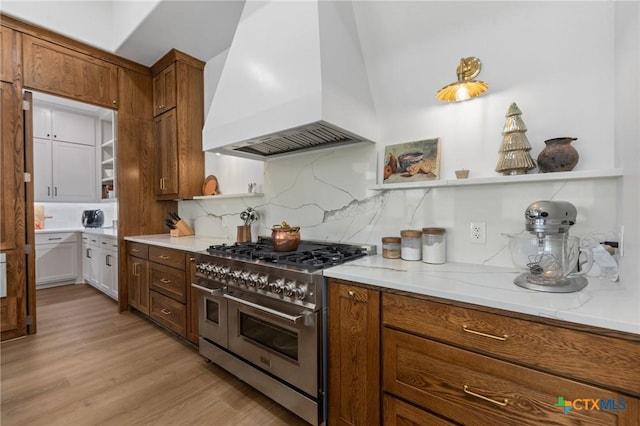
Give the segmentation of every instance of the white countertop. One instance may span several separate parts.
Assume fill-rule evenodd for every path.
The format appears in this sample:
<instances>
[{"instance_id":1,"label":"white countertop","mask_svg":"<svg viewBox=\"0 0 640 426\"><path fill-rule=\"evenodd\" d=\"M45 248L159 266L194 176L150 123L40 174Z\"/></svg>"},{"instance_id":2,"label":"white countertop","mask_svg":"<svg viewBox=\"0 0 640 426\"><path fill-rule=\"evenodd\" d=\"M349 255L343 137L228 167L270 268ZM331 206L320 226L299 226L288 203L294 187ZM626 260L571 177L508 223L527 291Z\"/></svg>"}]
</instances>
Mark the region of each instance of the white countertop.
<instances>
[{"instance_id":1,"label":"white countertop","mask_svg":"<svg viewBox=\"0 0 640 426\"><path fill-rule=\"evenodd\" d=\"M168 234L155 234L153 235L146 235L125 237L125 240L142 243L177 249L194 252L202 251L206 249L211 245L217 245L225 243L230 245L236 241L227 239L211 237L195 236L189 236L173 237Z\"/></svg>"},{"instance_id":2,"label":"white countertop","mask_svg":"<svg viewBox=\"0 0 640 426\"><path fill-rule=\"evenodd\" d=\"M419 261L406 261L398 259L386 259L378 255L363 258L324 270L325 276L463 302L516 312L628 332L640 334L640 295L619 283L588 277L589 284L583 290L573 293L546 293L521 288L512 283L517 274L516 269L457 263L448 263L441 265L432 265Z\"/></svg>"},{"instance_id":3,"label":"white countertop","mask_svg":"<svg viewBox=\"0 0 640 426\"><path fill-rule=\"evenodd\" d=\"M58 228L36 229L35 232L37 234L58 233L63 232L78 232L109 236L117 237L118 236L116 228L108 227L110 228L92 228L76 227L71 228Z\"/></svg>"}]
</instances>

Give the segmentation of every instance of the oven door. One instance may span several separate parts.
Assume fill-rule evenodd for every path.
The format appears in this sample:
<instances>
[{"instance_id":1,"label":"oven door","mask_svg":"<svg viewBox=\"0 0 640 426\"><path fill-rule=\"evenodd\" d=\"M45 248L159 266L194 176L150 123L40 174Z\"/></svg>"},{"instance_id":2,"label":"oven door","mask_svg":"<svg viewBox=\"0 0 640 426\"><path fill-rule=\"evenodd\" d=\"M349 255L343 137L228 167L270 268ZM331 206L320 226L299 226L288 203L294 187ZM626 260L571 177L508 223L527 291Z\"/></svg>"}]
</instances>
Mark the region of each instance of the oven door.
<instances>
[{"instance_id":1,"label":"oven door","mask_svg":"<svg viewBox=\"0 0 640 426\"><path fill-rule=\"evenodd\" d=\"M265 297L236 291L230 291L223 296L228 299L229 341L229 349L233 352L274 376L297 388L315 399L319 394L320 352L319 338L321 327L319 321L321 312L313 312L297 306L280 303Z\"/></svg>"},{"instance_id":2,"label":"oven door","mask_svg":"<svg viewBox=\"0 0 640 426\"><path fill-rule=\"evenodd\" d=\"M198 300L199 331L200 337L204 338L227 349L228 342L227 319L227 301L223 296L225 287L213 288L207 283L201 281L197 281L191 284L193 288L197 289L199 293Z\"/></svg>"}]
</instances>

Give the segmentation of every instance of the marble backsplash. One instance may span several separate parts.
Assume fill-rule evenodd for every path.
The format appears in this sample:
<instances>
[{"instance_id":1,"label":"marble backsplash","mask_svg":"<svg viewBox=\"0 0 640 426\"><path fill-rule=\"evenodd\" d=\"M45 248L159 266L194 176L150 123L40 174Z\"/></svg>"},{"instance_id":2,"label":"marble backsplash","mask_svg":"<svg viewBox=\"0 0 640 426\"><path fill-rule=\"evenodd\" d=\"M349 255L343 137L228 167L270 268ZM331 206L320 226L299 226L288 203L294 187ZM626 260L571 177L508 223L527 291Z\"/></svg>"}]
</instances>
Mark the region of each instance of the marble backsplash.
<instances>
[{"instance_id":1,"label":"marble backsplash","mask_svg":"<svg viewBox=\"0 0 640 426\"><path fill-rule=\"evenodd\" d=\"M197 235L235 239L238 224L242 224L240 213L249 206L260 212L260 220L252 226L253 239L260 235L270 235L270 226L285 221L292 225L300 225L303 239L375 244L381 250L381 237L399 235L401 230L435 226L446 228L447 259L451 261L498 266L512 266L506 238L500 234L519 232L524 229L524 210L532 202L538 200L564 200L574 204L578 211L577 223L571 228L571 235L591 240L617 240L616 208L618 187L616 178L571 181L515 183L398 190L374 190L368 189L377 183L376 173L378 156L375 144L364 144L318 151L265 162L263 196L196 200L179 202L179 214L193 225ZM470 221L486 222L487 244L470 243ZM443 178L452 179L447 174L445 169Z\"/></svg>"}]
</instances>

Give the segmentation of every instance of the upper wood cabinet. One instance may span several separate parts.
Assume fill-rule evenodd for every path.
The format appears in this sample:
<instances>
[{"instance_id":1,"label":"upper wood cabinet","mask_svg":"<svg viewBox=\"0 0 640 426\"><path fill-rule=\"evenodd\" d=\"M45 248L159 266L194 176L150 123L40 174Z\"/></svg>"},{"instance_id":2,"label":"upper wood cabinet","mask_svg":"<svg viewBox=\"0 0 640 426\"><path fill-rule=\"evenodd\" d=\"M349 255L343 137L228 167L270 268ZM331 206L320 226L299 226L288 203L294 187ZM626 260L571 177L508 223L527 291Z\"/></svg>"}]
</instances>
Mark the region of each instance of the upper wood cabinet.
<instances>
[{"instance_id":1,"label":"upper wood cabinet","mask_svg":"<svg viewBox=\"0 0 640 426\"><path fill-rule=\"evenodd\" d=\"M171 109L176 106L176 67L174 63L166 67L166 68L153 78L154 117Z\"/></svg>"},{"instance_id":2,"label":"upper wood cabinet","mask_svg":"<svg viewBox=\"0 0 640 426\"><path fill-rule=\"evenodd\" d=\"M25 87L111 108L118 107L118 77L117 66L104 61L46 41L35 38L25 34L23 41L24 75L24 83Z\"/></svg>"},{"instance_id":3,"label":"upper wood cabinet","mask_svg":"<svg viewBox=\"0 0 640 426\"><path fill-rule=\"evenodd\" d=\"M21 63L21 56L22 52L21 45L21 34L9 28L2 26L0 30L0 80L11 83L18 77Z\"/></svg>"},{"instance_id":4,"label":"upper wood cabinet","mask_svg":"<svg viewBox=\"0 0 640 426\"><path fill-rule=\"evenodd\" d=\"M159 197L166 195L177 196L179 189L178 181L179 177L178 172L178 150L176 113L175 109L173 109L155 118L154 122L155 126L155 135L158 148L155 165L155 182L157 182L156 193Z\"/></svg>"},{"instance_id":5,"label":"upper wood cabinet","mask_svg":"<svg viewBox=\"0 0 640 426\"><path fill-rule=\"evenodd\" d=\"M202 130L204 123L204 63L173 49L152 67L154 78L154 112L161 112L155 117L154 137L156 146L154 159L155 165L154 191L158 200L189 199L197 195L202 195L202 185L204 178L204 154L202 150ZM176 107L169 107L173 102ZM157 108L161 105L165 106L161 109ZM170 94L175 90L175 95Z\"/></svg>"}]
</instances>

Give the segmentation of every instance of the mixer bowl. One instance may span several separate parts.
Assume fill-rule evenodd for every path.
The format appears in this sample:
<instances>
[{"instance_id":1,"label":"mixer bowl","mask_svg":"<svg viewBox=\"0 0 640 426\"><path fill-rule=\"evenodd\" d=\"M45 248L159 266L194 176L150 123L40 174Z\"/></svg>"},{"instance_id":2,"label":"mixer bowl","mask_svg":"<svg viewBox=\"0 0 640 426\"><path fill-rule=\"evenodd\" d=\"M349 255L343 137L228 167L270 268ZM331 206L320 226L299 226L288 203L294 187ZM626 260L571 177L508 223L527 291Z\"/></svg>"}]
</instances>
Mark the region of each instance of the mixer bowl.
<instances>
[{"instance_id":1,"label":"mixer bowl","mask_svg":"<svg viewBox=\"0 0 640 426\"><path fill-rule=\"evenodd\" d=\"M557 281L569 276L577 270L579 256L581 251L579 238L570 236L566 234L550 234L541 239L527 231L519 234L504 234L509 240L508 244L514 266L537 281Z\"/></svg>"}]
</instances>

